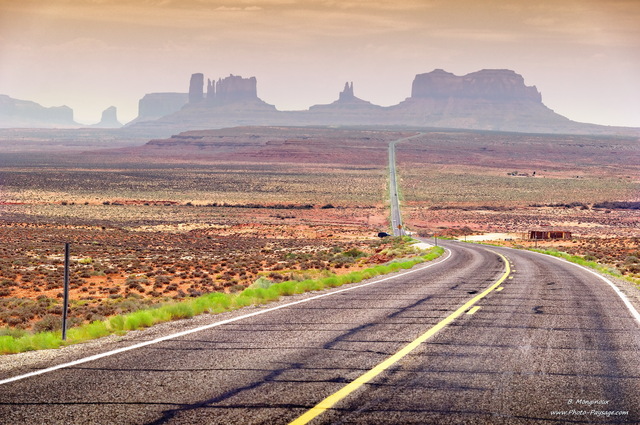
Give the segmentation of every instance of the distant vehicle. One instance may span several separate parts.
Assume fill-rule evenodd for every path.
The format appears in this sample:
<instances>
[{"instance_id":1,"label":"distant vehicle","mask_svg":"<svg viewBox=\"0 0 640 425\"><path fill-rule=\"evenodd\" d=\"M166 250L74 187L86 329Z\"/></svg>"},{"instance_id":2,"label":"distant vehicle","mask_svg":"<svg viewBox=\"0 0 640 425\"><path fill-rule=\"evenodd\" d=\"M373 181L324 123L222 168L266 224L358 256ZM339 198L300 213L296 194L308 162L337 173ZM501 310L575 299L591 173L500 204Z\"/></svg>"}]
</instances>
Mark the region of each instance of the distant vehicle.
<instances>
[{"instance_id":1,"label":"distant vehicle","mask_svg":"<svg viewBox=\"0 0 640 425\"><path fill-rule=\"evenodd\" d=\"M385 232L379 232L378 235L378 237L382 238L386 237L391 236L391 235Z\"/></svg>"}]
</instances>

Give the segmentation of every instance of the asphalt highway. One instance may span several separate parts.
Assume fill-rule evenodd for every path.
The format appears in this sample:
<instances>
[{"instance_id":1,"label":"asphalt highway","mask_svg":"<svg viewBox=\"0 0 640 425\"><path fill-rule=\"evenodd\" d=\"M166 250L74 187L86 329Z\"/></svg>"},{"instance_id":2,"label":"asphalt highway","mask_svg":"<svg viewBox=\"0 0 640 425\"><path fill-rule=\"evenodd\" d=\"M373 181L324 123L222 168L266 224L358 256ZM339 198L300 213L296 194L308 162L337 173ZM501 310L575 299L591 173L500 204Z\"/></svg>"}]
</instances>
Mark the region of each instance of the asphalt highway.
<instances>
[{"instance_id":1,"label":"asphalt highway","mask_svg":"<svg viewBox=\"0 0 640 425\"><path fill-rule=\"evenodd\" d=\"M436 263L344 291L337 289L330 295L281 308L174 339L0 385L0 424L289 424L328 398L334 400L308 423L391 424L467 424L640 423L640 324L611 288L594 274L570 264L534 253L460 243L446 243L451 253ZM435 327L432 335L356 389L346 393L343 389ZM2 372L0 381L26 371Z\"/></svg>"},{"instance_id":2,"label":"asphalt highway","mask_svg":"<svg viewBox=\"0 0 640 425\"><path fill-rule=\"evenodd\" d=\"M405 231L403 225L400 207L398 190L396 166L396 159L395 155L396 149L396 144L400 142L422 136L422 134L419 134L407 137L394 141L389 144L389 157L388 161L389 165L389 188L390 204L391 220L392 234L395 236L400 236L405 235Z\"/></svg>"},{"instance_id":3,"label":"asphalt highway","mask_svg":"<svg viewBox=\"0 0 640 425\"><path fill-rule=\"evenodd\" d=\"M395 159L395 142L389 144L389 186L390 200L391 222L392 232L394 236L400 236L404 235L403 226L399 203L397 184L396 162Z\"/></svg>"}]
</instances>

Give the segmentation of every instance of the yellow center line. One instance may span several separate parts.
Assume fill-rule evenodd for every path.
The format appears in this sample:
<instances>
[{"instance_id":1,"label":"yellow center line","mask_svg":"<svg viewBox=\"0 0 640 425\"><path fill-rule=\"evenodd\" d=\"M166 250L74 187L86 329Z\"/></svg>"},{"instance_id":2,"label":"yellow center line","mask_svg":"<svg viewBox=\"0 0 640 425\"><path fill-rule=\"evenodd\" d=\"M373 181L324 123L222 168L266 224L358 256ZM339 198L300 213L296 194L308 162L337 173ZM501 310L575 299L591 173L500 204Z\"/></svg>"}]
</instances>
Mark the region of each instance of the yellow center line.
<instances>
[{"instance_id":1,"label":"yellow center line","mask_svg":"<svg viewBox=\"0 0 640 425\"><path fill-rule=\"evenodd\" d=\"M325 398L312 408L290 423L289 425L303 425L308 423L313 419L334 406L340 401L373 379L378 375L399 361L423 343L463 314L505 281L511 272L509 262L505 256L499 253L495 253L504 261L506 270L500 279L485 290L468 301L454 312L404 347L399 351L339 390Z\"/></svg>"},{"instance_id":2,"label":"yellow center line","mask_svg":"<svg viewBox=\"0 0 640 425\"><path fill-rule=\"evenodd\" d=\"M474 307L470 309L467 313L468 315L472 315L476 313L481 307L479 306L474 306Z\"/></svg>"},{"instance_id":3,"label":"yellow center line","mask_svg":"<svg viewBox=\"0 0 640 425\"><path fill-rule=\"evenodd\" d=\"M496 291L501 291L505 288L501 286L497 288Z\"/></svg>"}]
</instances>

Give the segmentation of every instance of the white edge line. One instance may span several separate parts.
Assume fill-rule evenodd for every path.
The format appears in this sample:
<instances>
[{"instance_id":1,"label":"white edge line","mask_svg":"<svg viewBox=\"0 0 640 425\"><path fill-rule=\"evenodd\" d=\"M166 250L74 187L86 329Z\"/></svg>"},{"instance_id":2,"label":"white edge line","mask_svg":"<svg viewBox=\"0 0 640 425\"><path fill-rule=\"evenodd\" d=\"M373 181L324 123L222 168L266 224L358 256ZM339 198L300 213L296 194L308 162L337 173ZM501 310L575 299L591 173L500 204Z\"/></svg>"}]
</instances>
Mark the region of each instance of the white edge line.
<instances>
[{"instance_id":1,"label":"white edge line","mask_svg":"<svg viewBox=\"0 0 640 425\"><path fill-rule=\"evenodd\" d=\"M312 297L244 315L180 332L169 335L152 340L117 349L83 358L70 362L31 372L2 380L0 380L1 385L39 375L74 366L107 357L154 344L216 327L273 311L289 307L321 298L364 287L411 274L439 264L451 258L451 251L446 249L447 255L440 261L428 264L421 267L392 276L328 293L317 295Z\"/></svg>"},{"instance_id":2,"label":"white edge line","mask_svg":"<svg viewBox=\"0 0 640 425\"><path fill-rule=\"evenodd\" d=\"M632 315L640 326L640 314L622 291L612 282L607 278L603 276L595 271L583 266L569 261L565 259L533 251L528 251L530 252L552 258L574 266L584 270L596 276L601 279L609 285L616 293L622 300Z\"/></svg>"}]
</instances>

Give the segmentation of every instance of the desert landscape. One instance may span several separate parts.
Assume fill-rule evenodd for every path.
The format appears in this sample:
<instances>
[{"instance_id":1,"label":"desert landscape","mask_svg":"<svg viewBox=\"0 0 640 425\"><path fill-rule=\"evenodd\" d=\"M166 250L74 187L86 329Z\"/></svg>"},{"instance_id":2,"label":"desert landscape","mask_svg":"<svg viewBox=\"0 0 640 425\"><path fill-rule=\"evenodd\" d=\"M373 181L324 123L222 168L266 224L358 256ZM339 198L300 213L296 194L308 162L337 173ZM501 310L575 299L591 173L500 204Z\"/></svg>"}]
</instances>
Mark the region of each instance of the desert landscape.
<instances>
[{"instance_id":1,"label":"desert landscape","mask_svg":"<svg viewBox=\"0 0 640 425\"><path fill-rule=\"evenodd\" d=\"M238 292L264 278L271 282L319 277L386 262L406 253L400 240L379 239L376 233L389 230L387 191L387 143L419 132L341 130L321 128L245 127L190 132L132 147L35 155L11 162L19 153L5 153L0 175L2 183L0 232L3 245L0 261L1 325L9 329L56 330L60 325L64 242L72 243L71 320L73 324L95 321L158 303L215 292ZM397 145L400 190L407 229L425 237L462 237L488 233L508 235L497 242L520 247L533 246L527 232L537 229L561 229L572 233L571 241L535 241L535 246L555 248L605 263L634 279L640 276L638 210L640 182L634 168L640 160L636 139L610 137L552 136L481 132L428 132Z\"/></svg>"},{"instance_id":2,"label":"desert landscape","mask_svg":"<svg viewBox=\"0 0 640 425\"><path fill-rule=\"evenodd\" d=\"M0 176L2 183L0 238L4 241L0 277L1 308L0 320L6 334L20 329L57 330L60 326L64 242L71 243L72 259L70 316L72 325L95 321L155 304L215 292L239 292L261 279L276 282L324 277L384 263L412 252L401 239L379 240L377 232L387 229L385 204L386 182L385 171L386 145L397 133L342 132L315 130L264 129L255 147L246 142L257 139L262 129L236 130L226 130L233 143L224 138L223 148L231 158L220 157L215 147L179 147L185 157L176 156L157 140L142 148L43 155L7 152ZM324 164L310 162L315 155L328 149L331 153ZM358 165L351 157L358 148L370 152ZM292 161L282 163L282 155L290 154ZM340 142L347 146L335 149Z\"/></svg>"}]
</instances>

